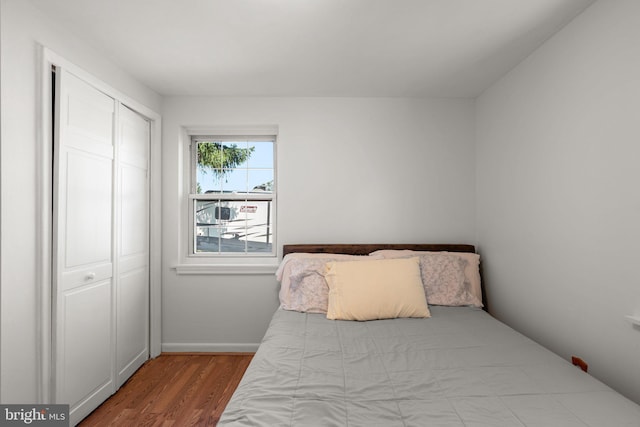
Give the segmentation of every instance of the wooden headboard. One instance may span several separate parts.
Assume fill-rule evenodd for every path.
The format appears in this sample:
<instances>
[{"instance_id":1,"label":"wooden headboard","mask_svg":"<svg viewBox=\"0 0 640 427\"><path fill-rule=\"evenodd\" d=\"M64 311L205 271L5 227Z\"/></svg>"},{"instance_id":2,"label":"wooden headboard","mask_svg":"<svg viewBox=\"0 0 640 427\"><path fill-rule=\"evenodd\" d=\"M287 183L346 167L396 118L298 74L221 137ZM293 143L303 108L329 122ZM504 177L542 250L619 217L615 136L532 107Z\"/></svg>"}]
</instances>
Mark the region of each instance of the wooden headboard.
<instances>
[{"instance_id":1,"label":"wooden headboard","mask_svg":"<svg viewBox=\"0 0 640 427\"><path fill-rule=\"evenodd\" d=\"M334 253L356 255L367 255L372 252L378 250L400 250L405 249L417 251L438 251L461 252L468 252L475 253L475 246L466 244L293 244L293 245L283 245L283 256L293 252L304 253Z\"/></svg>"},{"instance_id":2,"label":"wooden headboard","mask_svg":"<svg viewBox=\"0 0 640 427\"><path fill-rule=\"evenodd\" d=\"M475 253L475 249L474 245L462 244L289 244L283 246L283 256L292 253L331 253L355 255L366 255L377 250L400 250L405 249L417 251L437 251L460 252L468 252ZM485 290L484 281L481 280L482 294L482 301L484 306L484 310L488 311L487 299Z\"/></svg>"}]
</instances>

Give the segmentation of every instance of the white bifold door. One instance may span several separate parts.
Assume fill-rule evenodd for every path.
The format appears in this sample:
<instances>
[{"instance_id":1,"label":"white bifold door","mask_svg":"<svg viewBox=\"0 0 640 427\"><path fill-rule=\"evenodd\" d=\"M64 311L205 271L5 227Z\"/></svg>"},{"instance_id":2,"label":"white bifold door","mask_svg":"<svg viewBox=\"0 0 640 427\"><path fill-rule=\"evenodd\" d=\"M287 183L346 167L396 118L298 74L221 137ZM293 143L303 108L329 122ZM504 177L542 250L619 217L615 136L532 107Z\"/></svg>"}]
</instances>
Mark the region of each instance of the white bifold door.
<instances>
[{"instance_id":1,"label":"white bifold door","mask_svg":"<svg viewBox=\"0 0 640 427\"><path fill-rule=\"evenodd\" d=\"M119 388L149 357L149 185L148 174L150 134L149 121L117 100L103 93L73 74L60 68L55 73L53 252L53 377L55 403L70 404L72 425L82 419Z\"/></svg>"}]
</instances>

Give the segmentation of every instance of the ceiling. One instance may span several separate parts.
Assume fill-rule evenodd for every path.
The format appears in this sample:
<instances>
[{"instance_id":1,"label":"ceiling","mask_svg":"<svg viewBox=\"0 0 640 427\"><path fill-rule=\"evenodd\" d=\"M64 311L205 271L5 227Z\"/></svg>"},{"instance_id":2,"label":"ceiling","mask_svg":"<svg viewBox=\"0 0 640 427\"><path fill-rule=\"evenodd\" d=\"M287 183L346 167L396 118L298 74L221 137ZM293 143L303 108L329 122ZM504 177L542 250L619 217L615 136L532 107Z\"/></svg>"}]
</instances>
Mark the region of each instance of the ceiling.
<instances>
[{"instance_id":1,"label":"ceiling","mask_svg":"<svg viewBox=\"0 0 640 427\"><path fill-rule=\"evenodd\" d=\"M47 15L89 43L148 87L163 95L255 96L330 96L475 97L532 52L595 0L29 0Z\"/></svg>"}]
</instances>

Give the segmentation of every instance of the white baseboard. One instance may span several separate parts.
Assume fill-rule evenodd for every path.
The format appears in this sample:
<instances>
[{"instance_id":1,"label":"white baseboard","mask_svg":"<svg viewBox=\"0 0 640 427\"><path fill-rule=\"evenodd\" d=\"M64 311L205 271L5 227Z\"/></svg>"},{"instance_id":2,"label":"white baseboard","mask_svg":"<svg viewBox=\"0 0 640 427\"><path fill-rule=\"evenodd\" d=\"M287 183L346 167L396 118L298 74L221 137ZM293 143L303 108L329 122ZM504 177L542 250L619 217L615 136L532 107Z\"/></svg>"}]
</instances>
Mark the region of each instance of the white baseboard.
<instances>
[{"instance_id":1,"label":"white baseboard","mask_svg":"<svg viewBox=\"0 0 640 427\"><path fill-rule=\"evenodd\" d=\"M170 353L173 352L212 352L210 353L218 352L222 353L241 352L254 352L259 348L259 343L162 343L162 352Z\"/></svg>"}]
</instances>

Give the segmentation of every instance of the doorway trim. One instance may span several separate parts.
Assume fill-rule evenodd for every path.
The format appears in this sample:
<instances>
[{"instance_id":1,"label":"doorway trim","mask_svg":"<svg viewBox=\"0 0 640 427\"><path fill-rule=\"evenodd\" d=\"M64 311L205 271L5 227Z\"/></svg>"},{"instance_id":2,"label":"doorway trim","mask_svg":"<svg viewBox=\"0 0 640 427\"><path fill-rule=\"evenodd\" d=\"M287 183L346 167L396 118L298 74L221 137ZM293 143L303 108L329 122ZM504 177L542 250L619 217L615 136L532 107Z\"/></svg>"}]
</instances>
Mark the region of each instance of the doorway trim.
<instances>
[{"instance_id":1,"label":"doorway trim","mask_svg":"<svg viewBox=\"0 0 640 427\"><path fill-rule=\"evenodd\" d=\"M38 380L37 389L39 403L46 404L51 403L53 396L53 366L52 337L53 333L52 304L52 272L53 176L53 128L52 68L58 66L67 69L102 92L123 103L147 118L150 122L149 195L149 213L154 212L149 218L149 279L150 283L149 294L149 344L150 358L157 357L161 351L161 127L161 115L105 83L44 46L40 46L39 53L41 66L38 92L40 109L38 115L37 200L37 214L38 220L36 225L37 247L39 251L36 255L36 276L39 302L38 335Z\"/></svg>"}]
</instances>

